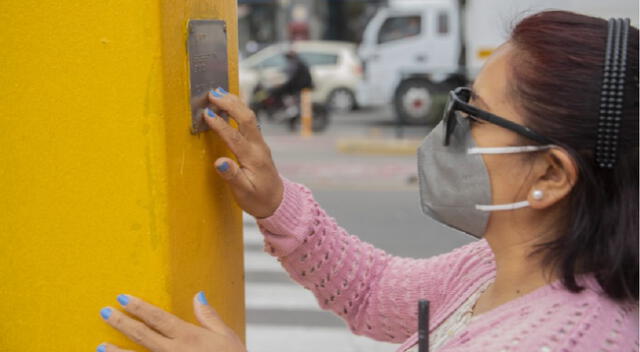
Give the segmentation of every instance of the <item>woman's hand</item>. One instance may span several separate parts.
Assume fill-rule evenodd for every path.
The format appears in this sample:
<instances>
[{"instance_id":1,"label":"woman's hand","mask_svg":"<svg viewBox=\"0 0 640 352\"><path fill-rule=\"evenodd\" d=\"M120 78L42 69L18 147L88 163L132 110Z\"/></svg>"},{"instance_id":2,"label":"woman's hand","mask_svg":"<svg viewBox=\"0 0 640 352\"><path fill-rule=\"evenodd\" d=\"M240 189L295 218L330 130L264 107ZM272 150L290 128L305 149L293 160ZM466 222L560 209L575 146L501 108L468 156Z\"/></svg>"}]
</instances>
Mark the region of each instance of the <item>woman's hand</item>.
<instances>
[{"instance_id":1,"label":"woman's hand","mask_svg":"<svg viewBox=\"0 0 640 352\"><path fill-rule=\"evenodd\" d=\"M234 129L222 118L207 108L203 113L203 118L210 127L218 133L238 159L240 165L228 158L219 158L215 163L217 171L230 186L237 204L248 213L258 218L264 218L273 214L281 202L283 195L283 185L272 159L270 150L264 141L258 126L255 114L235 96L226 92L221 88L209 91L208 98L210 103L218 109L225 112L238 123L238 130Z\"/></svg>"},{"instance_id":2,"label":"woman's hand","mask_svg":"<svg viewBox=\"0 0 640 352\"><path fill-rule=\"evenodd\" d=\"M232 330L225 325L213 308L209 306L203 292L199 292L194 298L194 311L197 318L203 328L186 322L173 315L138 298L128 295L119 295L118 300L127 312L140 318L142 322L134 319L115 309L108 307L103 308L100 313L107 323L127 336L132 340L153 352L245 352L246 350L242 343ZM104 343L98 347L97 352L133 352L121 349L111 344Z\"/></svg>"}]
</instances>

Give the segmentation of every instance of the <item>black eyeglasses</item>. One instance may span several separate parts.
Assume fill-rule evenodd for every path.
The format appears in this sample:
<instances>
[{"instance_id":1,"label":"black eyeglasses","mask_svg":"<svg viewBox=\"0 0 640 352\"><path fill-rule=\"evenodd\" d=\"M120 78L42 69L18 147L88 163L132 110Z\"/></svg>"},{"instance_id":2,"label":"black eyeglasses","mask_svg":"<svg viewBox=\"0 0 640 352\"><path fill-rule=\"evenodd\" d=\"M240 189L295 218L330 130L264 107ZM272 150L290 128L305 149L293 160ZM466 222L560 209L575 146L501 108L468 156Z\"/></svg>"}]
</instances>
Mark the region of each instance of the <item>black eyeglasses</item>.
<instances>
[{"instance_id":1,"label":"black eyeglasses","mask_svg":"<svg viewBox=\"0 0 640 352\"><path fill-rule=\"evenodd\" d=\"M488 122L510 130L542 144L554 144L551 140L536 133L527 127L521 125L483 110L476 108L468 103L471 97L471 89L464 87L459 87L449 92L449 98L444 111L443 121L444 119L445 136L444 145L448 147L450 137L458 123L458 121L454 115L456 111L461 111L477 119L483 120Z\"/></svg>"}]
</instances>

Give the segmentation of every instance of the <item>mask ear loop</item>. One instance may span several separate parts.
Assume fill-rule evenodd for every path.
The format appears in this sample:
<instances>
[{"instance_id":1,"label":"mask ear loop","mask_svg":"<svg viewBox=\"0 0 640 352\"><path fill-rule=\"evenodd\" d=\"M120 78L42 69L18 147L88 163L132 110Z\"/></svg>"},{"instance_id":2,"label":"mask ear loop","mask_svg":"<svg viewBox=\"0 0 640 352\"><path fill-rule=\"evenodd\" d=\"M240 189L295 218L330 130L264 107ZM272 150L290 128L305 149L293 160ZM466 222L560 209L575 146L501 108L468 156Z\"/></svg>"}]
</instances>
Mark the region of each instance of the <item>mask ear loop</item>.
<instances>
[{"instance_id":1,"label":"mask ear loop","mask_svg":"<svg viewBox=\"0 0 640 352\"><path fill-rule=\"evenodd\" d=\"M511 210L518 209L530 206L530 202L527 200L523 201L514 203L497 205L476 205L475 208L482 211L496 211ZM544 196L543 191L539 190L533 190L532 197L536 200L541 200Z\"/></svg>"},{"instance_id":2,"label":"mask ear loop","mask_svg":"<svg viewBox=\"0 0 640 352\"><path fill-rule=\"evenodd\" d=\"M530 206L530 202L527 200L519 202L506 204L494 205L475 205L475 209L482 211L496 211L513 210L522 208Z\"/></svg>"},{"instance_id":3,"label":"mask ear loop","mask_svg":"<svg viewBox=\"0 0 640 352\"><path fill-rule=\"evenodd\" d=\"M532 152L551 149L557 146L553 145L547 145L545 146L526 146L504 147L488 147L484 148L480 147L469 148L467 152L469 154L509 154L527 152ZM530 206L530 202L527 200L518 202L506 204L490 205L475 205L475 209L482 211L495 211L514 210Z\"/></svg>"}]
</instances>

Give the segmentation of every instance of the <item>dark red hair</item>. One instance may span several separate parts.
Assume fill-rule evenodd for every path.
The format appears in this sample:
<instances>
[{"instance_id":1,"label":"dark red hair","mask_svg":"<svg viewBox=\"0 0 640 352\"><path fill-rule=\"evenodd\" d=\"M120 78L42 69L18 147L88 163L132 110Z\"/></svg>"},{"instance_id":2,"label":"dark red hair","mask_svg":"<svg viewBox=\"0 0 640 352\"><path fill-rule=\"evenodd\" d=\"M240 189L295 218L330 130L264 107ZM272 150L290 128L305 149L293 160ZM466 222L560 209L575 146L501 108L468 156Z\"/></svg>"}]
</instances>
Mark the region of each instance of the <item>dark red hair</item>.
<instances>
[{"instance_id":1,"label":"dark red hair","mask_svg":"<svg viewBox=\"0 0 640 352\"><path fill-rule=\"evenodd\" d=\"M556 240L543 244L540 248L548 264L559 272L564 285L573 293L582 290L576 278L580 274L594 274L607 296L617 300L638 300L638 177L638 118L638 29L632 27L629 32L623 113L619 135L618 157L614 169L599 168L594 159L608 25L606 20L563 11L546 11L526 17L516 25L509 40L514 46L511 69L510 92L524 116L525 124L537 132L552 139L571 154L579 168L578 180L570 195L566 229Z\"/></svg>"}]
</instances>

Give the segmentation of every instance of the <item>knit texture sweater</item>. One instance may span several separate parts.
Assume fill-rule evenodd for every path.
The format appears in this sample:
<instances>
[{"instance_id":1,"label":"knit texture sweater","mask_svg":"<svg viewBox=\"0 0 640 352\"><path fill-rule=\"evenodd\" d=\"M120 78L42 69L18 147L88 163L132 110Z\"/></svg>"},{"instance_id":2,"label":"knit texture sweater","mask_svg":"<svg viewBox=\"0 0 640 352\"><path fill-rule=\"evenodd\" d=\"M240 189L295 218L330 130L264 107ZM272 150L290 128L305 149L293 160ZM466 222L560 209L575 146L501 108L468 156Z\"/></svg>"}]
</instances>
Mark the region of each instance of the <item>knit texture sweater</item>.
<instances>
[{"instance_id":1,"label":"knit texture sweater","mask_svg":"<svg viewBox=\"0 0 640 352\"><path fill-rule=\"evenodd\" d=\"M277 257L292 279L313 292L321 308L332 311L344 320L353 333L368 336L377 340L401 344L397 351L406 351L417 343L417 303L421 298L430 300L430 330L434 330L483 284L495 278L496 268L493 253L485 240L480 240L441 255L425 259L404 258L390 255L346 232L315 201L309 189L283 178L284 186L283 200L272 216L257 221L265 240L265 251ZM638 303L621 304L607 298L593 277L585 275L578 279L585 288L581 293L571 293L557 282L540 288L478 316L464 329L450 339L438 352L471 351L530 351L551 352L596 351L638 351Z\"/></svg>"}]
</instances>

